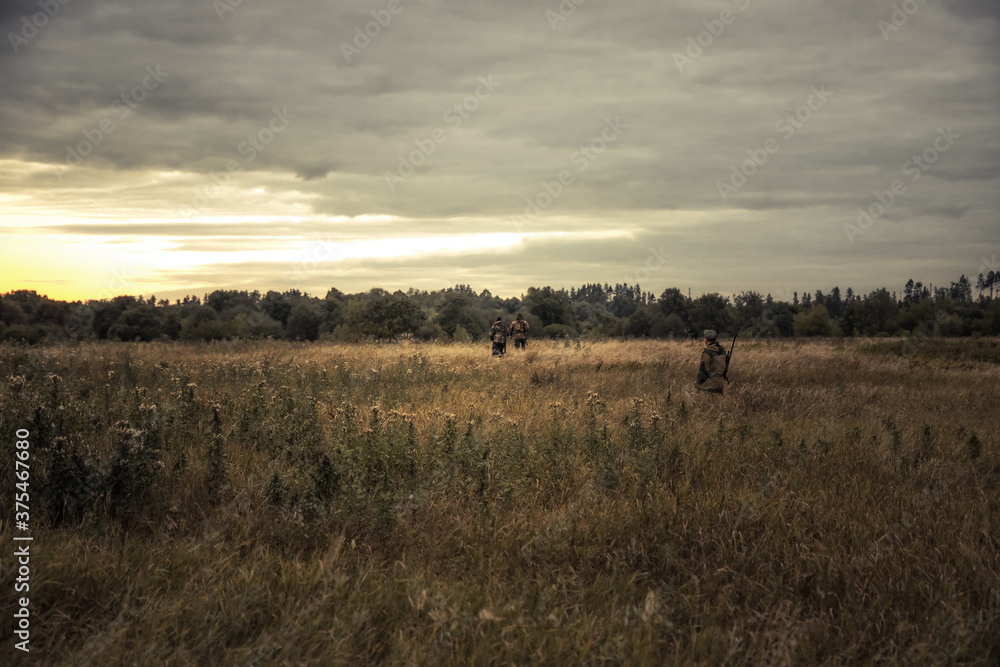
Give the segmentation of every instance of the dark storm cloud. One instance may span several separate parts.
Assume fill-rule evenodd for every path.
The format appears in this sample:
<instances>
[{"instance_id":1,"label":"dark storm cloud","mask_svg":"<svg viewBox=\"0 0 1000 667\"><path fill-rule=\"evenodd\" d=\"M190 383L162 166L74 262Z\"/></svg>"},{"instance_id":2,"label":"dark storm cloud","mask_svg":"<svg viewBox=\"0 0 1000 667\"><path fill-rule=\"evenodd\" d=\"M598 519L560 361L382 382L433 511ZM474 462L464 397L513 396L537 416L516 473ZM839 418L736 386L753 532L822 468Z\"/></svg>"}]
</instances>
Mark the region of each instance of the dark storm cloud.
<instances>
[{"instance_id":1,"label":"dark storm cloud","mask_svg":"<svg viewBox=\"0 0 1000 667\"><path fill-rule=\"evenodd\" d=\"M967 19L990 18L996 21L1000 21L1000 5L992 0L945 0L944 6L951 11L960 16Z\"/></svg>"},{"instance_id":2,"label":"dark storm cloud","mask_svg":"<svg viewBox=\"0 0 1000 667\"><path fill-rule=\"evenodd\" d=\"M35 0L9 0L0 5L0 28L4 28L4 34L10 30L16 30L21 22L21 17L30 15L40 10Z\"/></svg>"}]
</instances>

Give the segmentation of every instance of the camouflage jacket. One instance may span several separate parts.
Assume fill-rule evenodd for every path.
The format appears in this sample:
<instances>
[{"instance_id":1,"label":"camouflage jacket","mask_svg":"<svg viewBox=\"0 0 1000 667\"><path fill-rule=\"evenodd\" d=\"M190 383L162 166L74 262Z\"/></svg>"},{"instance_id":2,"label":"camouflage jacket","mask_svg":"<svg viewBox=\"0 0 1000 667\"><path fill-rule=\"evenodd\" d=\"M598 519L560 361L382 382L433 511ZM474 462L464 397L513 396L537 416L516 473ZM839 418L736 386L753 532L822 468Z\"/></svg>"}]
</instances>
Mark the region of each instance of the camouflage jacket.
<instances>
[{"instance_id":1,"label":"camouflage jacket","mask_svg":"<svg viewBox=\"0 0 1000 667\"><path fill-rule=\"evenodd\" d=\"M527 320L514 320L510 326L510 332L514 340L525 340L527 331L529 330L529 326Z\"/></svg>"},{"instance_id":2,"label":"camouflage jacket","mask_svg":"<svg viewBox=\"0 0 1000 667\"><path fill-rule=\"evenodd\" d=\"M717 341L703 350L697 378L697 387L706 390L721 390L724 384L723 375L726 370L726 352L720 343Z\"/></svg>"},{"instance_id":3,"label":"camouflage jacket","mask_svg":"<svg viewBox=\"0 0 1000 667\"><path fill-rule=\"evenodd\" d=\"M495 343L501 344L505 343L508 332L506 326L501 322L497 322L492 327L489 334L490 339Z\"/></svg>"}]
</instances>

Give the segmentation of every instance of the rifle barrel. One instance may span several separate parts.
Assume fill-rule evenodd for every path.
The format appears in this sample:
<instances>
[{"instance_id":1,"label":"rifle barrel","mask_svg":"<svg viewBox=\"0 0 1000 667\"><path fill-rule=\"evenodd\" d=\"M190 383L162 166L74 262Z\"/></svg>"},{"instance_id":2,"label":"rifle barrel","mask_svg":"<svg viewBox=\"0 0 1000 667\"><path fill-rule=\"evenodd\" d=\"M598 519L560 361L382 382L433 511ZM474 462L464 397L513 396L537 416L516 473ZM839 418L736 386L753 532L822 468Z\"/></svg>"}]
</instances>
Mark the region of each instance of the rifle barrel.
<instances>
[{"instance_id":1,"label":"rifle barrel","mask_svg":"<svg viewBox=\"0 0 1000 667\"><path fill-rule=\"evenodd\" d=\"M730 382L728 378L728 370L731 357L739 331L734 335L730 350L726 355L726 367L723 373L722 378L726 380L727 384Z\"/></svg>"}]
</instances>

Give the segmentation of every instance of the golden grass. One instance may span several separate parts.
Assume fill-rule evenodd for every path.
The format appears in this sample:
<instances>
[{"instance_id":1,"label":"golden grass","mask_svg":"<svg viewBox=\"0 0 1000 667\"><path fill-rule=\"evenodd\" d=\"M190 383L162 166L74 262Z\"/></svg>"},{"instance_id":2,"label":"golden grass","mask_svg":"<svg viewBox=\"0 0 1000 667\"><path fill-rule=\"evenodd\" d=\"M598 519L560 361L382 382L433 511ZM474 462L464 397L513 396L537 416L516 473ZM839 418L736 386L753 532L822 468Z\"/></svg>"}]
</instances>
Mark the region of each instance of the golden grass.
<instances>
[{"instance_id":1,"label":"golden grass","mask_svg":"<svg viewBox=\"0 0 1000 667\"><path fill-rule=\"evenodd\" d=\"M232 344L108 344L42 348L0 347L0 375L13 378L0 393L2 432L33 431L32 659L49 664L597 664L996 664L1000 660L999 365L864 349L865 342L738 343L725 397L699 396L690 391L701 345L665 342L531 343L529 351L492 359L483 345L238 343ZM77 460L98 490L57 524L59 471ZM4 516L0 538L11 545L11 516ZM14 574L5 567L1 584L11 592ZM0 492L12 498L14 482L7 475Z\"/></svg>"}]
</instances>

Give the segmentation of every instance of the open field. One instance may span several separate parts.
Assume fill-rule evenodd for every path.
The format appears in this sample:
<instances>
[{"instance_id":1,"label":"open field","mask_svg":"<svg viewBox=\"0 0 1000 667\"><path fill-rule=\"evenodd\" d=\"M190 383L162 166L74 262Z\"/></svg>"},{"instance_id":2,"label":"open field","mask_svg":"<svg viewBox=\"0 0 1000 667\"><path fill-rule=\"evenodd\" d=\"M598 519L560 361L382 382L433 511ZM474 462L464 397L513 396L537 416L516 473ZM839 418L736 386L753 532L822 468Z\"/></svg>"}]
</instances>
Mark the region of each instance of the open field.
<instances>
[{"instance_id":1,"label":"open field","mask_svg":"<svg viewBox=\"0 0 1000 667\"><path fill-rule=\"evenodd\" d=\"M998 664L1000 658L1000 389L997 340L927 340L908 346L887 341L738 343L725 397L690 395L701 345L691 342L530 343L529 351L491 359L486 345L232 343L228 344L87 344L59 347L0 346L0 430L7 441L0 494L14 498L14 433L21 428L31 432L31 656L15 651L7 634L3 660L21 664L563 664ZM12 509L0 516L5 554L15 534ZM10 600L17 576L5 557L1 583Z\"/></svg>"}]
</instances>

